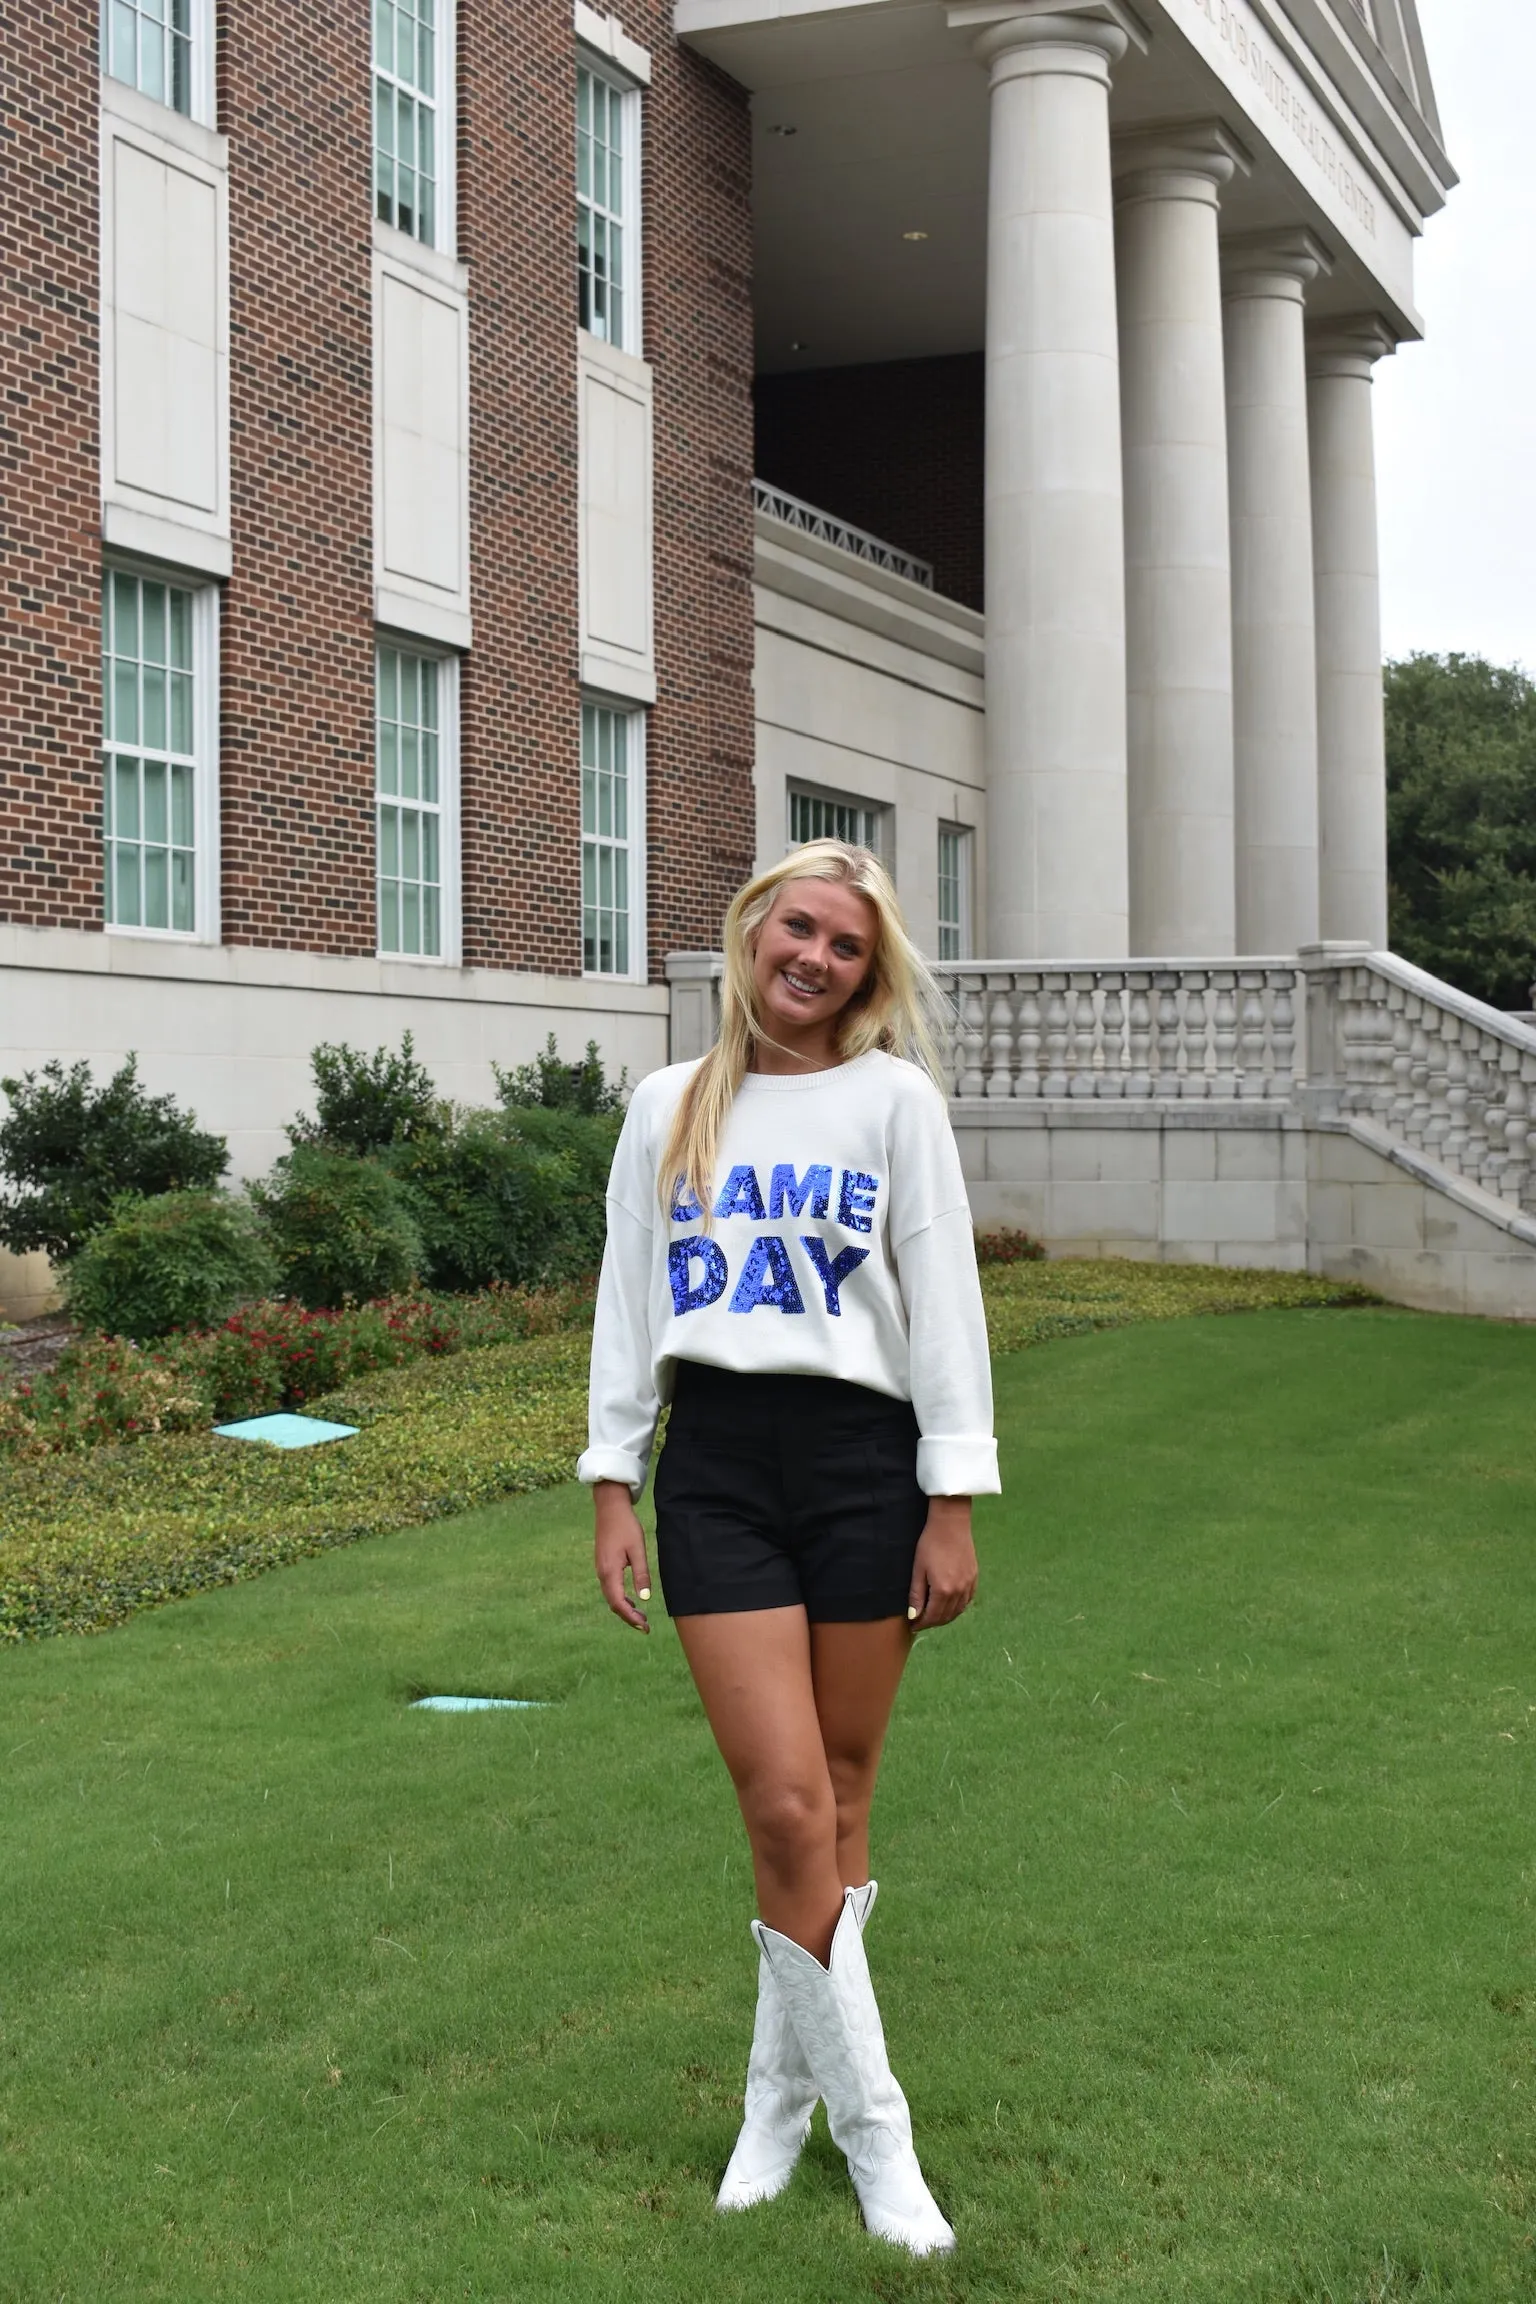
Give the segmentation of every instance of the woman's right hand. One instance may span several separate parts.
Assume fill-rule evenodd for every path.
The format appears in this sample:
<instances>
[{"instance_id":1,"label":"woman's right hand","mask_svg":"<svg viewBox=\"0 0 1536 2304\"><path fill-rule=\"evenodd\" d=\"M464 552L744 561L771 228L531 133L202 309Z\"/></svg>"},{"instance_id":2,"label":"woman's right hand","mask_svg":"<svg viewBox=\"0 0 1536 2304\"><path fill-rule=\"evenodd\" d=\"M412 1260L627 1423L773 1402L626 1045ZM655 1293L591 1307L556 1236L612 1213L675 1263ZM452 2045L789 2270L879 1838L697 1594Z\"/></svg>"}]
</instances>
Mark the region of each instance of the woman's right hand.
<instances>
[{"instance_id":1,"label":"woman's right hand","mask_svg":"<svg viewBox=\"0 0 1536 2304\"><path fill-rule=\"evenodd\" d=\"M644 1535L626 1483L602 1480L594 1485L596 1528L594 1553L597 1578L608 1607L626 1624L648 1634L649 1621L625 1592L625 1570L630 1571L637 1600L650 1599L650 1580Z\"/></svg>"}]
</instances>

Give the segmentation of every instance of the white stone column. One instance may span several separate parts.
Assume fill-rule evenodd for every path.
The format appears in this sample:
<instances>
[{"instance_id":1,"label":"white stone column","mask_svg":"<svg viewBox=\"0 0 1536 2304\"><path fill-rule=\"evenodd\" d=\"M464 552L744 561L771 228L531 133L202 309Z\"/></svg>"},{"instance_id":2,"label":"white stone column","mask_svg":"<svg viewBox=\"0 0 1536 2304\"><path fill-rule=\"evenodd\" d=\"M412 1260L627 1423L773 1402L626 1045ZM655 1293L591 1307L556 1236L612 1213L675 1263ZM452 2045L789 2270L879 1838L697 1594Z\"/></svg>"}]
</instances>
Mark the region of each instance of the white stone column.
<instances>
[{"instance_id":1,"label":"white stone column","mask_svg":"<svg viewBox=\"0 0 1536 2304\"><path fill-rule=\"evenodd\" d=\"M1314 548L1318 696L1321 936L1328 940L1363 940L1378 951L1387 945L1386 774L1372 384L1374 361L1395 349L1395 339L1379 317L1366 315L1320 325L1308 337L1309 417Z\"/></svg>"},{"instance_id":2,"label":"white stone column","mask_svg":"<svg viewBox=\"0 0 1536 2304\"><path fill-rule=\"evenodd\" d=\"M1123 138L1114 147L1126 537L1130 951L1137 956L1230 955L1235 950L1234 773L1230 535L1221 277L1216 224L1220 192L1247 156L1219 123L1191 123Z\"/></svg>"},{"instance_id":3,"label":"white stone column","mask_svg":"<svg viewBox=\"0 0 1536 2304\"><path fill-rule=\"evenodd\" d=\"M1306 286L1331 264L1314 236L1296 228L1224 244L1228 434L1230 477L1234 663L1236 926L1240 953L1291 954L1318 936L1318 773L1315 618L1304 316Z\"/></svg>"},{"instance_id":4,"label":"white stone column","mask_svg":"<svg viewBox=\"0 0 1536 2304\"><path fill-rule=\"evenodd\" d=\"M1110 69L1126 49L1131 21L1112 0L1023 0L1000 22L994 5L951 7L950 23L979 29L975 48L990 69L985 512L989 951L1002 957L1122 956L1128 948L1124 552L1113 210L1108 113Z\"/></svg>"}]
</instances>

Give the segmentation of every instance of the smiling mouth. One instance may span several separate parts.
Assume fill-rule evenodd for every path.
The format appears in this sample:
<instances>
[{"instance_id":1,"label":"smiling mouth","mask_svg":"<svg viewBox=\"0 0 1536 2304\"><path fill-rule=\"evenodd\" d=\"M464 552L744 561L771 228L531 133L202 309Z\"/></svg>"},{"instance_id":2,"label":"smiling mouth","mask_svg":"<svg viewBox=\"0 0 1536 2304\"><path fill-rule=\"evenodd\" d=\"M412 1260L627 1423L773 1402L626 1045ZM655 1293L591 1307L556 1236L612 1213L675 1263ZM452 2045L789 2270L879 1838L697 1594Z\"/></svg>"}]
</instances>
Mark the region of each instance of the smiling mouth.
<instances>
[{"instance_id":1,"label":"smiling mouth","mask_svg":"<svg viewBox=\"0 0 1536 2304\"><path fill-rule=\"evenodd\" d=\"M787 970L780 970L782 980L796 993L803 996L816 996L825 988L821 985L798 978Z\"/></svg>"}]
</instances>

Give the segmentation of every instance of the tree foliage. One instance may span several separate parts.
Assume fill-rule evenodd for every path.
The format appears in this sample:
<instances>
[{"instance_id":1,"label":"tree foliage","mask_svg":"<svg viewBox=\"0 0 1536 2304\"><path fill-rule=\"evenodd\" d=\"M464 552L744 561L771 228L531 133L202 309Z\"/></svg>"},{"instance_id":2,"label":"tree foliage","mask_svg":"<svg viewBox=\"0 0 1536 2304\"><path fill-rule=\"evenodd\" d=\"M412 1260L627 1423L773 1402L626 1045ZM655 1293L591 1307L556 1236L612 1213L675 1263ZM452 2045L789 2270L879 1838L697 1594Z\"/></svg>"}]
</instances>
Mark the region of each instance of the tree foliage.
<instances>
[{"instance_id":1,"label":"tree foliage","mask_svg":"<svg viewBox=\"0 0 1536 2304\"><path fill-rule=\"evenodd\" d=\"M0 1122L0 1171L8 1182L0 1192L0 1245L17 1254L42 1249L57 1263L67 1263L110 1217L114 1202L123 1194L150 1195L176 1190L213 1188L229 1163L225 1139L200 1129L169 1095L149 1096L137 1080L137 1058L132 1052L104 1088L94 1088L89 1065L80 1061L67 1070L57 1058L44 1064L40 1072L0 1081L11 1108Z\"/></svg>"},{"instance_id":2,"label":"tree foliage","mask_svg":"<svg viewBox=\"0 0 1536 2304\"><path fill-rule=\"evenodd\" d=\"M560 1057L554 1031L549 1032L543 1051L530 1062L508 1070L493 1062L498 1098L506 1109L544 1108L596 1115L622 1110L628 1085L627 1067L612 1084L607 1080L596 1040L589 1038L582 1059L570 1063Z\"/></svg>"},{"instance_id":3,"label":"tree foliage","mask_svg":"<svg viewBox=\"0 0 1536 2304\"><path fill-rule=\"evenodd\" d=\"M1386 667L1391 944L1394 951L1469 994L1505 1009L1528 1009L1536 970L1536 683L1518 667L1497 667L1476 656L1416 654Z\"/></svg>"}]
</instances>

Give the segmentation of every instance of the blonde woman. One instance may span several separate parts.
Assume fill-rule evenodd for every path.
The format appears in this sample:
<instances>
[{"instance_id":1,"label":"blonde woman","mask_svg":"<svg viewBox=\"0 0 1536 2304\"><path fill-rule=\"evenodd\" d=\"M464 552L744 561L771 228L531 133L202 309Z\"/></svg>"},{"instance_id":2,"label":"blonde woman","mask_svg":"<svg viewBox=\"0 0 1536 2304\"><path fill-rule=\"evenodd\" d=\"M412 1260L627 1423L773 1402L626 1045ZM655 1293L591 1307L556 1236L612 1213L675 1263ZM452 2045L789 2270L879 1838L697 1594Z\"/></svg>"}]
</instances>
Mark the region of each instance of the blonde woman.
<instances>
[{"instance_id":1,"label":"blonde woman","mask_svg":"<svg viewBox=\"0 0 1536 2304\"><path fill-rule=\"evenodd\" d=\"M869 1876L868 1819L885 1730L914 1634L954 1620L976 1592L970 1497L999 1488L986 1337L967 1200L930 1036L933 981L906 933L890 880L873 854L829 839L801 846L739 891L726 916L721 1038L707 1056L648 1075L633 1094L613 1164L591 1370L590 1441L579 1475L595 1488L597 1580L613 1613L643 1633L650 1578L636 1510L662 1401L672 1410L654 1487L662 1591L739 1800L752 1851L758 1903L759 1996L742 2129L717 2198L723 2210L771 2198L788 2185L820 2096L871 2231L920 2255L952 2249L955 2238L919 2170L905 2097L890 2070L861 1937L877 1890Z\"/></svg>"}]
</instances>

